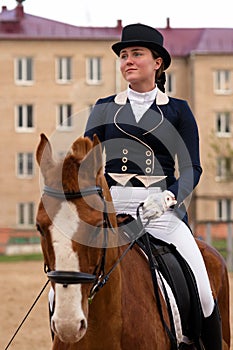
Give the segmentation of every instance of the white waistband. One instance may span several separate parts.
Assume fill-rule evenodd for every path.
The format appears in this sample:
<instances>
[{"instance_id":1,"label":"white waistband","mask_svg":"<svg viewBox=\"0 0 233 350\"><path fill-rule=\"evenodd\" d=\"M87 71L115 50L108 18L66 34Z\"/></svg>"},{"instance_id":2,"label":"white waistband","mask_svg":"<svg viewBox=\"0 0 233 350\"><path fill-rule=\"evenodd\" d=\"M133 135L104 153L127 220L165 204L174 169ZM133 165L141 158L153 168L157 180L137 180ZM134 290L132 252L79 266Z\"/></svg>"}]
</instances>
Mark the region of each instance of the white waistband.
<instances>
[{"instance_id":1,"label":"white waistband","mask_svg":"<svg viewBox=\"0 0 233 350\"><path fill-rule=\"evenodd\" d=\"M120 213L127 213L135 217L137 208L141 202L144 202L147 197L151 194L160 192L162 191L160 187L151 187L147 188L143 187L132 187L112 186L110 190L112 197L115 209L117 214Z\"/></svg>"}]
</instances>

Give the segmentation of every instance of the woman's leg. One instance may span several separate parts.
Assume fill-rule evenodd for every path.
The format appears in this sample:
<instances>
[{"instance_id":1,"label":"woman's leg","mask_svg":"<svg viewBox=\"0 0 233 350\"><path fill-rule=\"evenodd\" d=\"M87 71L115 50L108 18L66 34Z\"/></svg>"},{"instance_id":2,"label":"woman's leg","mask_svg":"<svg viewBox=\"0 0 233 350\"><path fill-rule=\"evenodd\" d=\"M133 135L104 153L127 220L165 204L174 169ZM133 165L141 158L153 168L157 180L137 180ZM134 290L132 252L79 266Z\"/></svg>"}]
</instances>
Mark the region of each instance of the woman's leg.
<instances>
[{"instance_id":1,"label":"woman's leg","mask_svg":"<svg viewBox=\"0 0 233 350\"><path fill-rule=\"evenodd\" d=\"M155 237L175 245L177 249L187 262L193 271L196 281L204 317L202 331L202 340L206 350L222 350L222 342L221 319L219 312L217 303L213 298L212 292L208 276L203 258L194 238L187 225L178 218L173 211L168 211L158 219L152 221L147 229Z\"/></svg>"},{"instance_id":2,"label":"woman's leg","mask_svg":"<svg viewBox=\"0 0 233 350\"><path fill-rule=\"evenodd\" d=\"M197 286L199 293L204 316L206 317L210 316L214 308L214 301L208 276L203 258L194 238L187 225L177 217L175 213L171 209L163 214L160 218L151 221L147 229L154 237L175 245L178 251L188 263L192 270L196 279Z\"/></svg>"}]
</instances>

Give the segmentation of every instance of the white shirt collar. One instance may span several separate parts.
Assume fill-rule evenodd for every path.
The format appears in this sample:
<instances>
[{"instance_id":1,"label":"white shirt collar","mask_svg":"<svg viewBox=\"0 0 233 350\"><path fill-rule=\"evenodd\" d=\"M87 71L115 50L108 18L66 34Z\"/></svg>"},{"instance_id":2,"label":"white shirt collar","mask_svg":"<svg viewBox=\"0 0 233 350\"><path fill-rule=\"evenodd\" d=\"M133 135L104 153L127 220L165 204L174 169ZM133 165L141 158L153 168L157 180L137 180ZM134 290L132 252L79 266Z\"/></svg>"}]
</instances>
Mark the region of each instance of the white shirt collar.
<instances>
[{"instance_id":1,"label":"white shirt collar","mask_svg":"<svg viewBox=\"0 0 233 350\"><path fill-rule=\"evenodd\" d=\"M155 99L158 91L157 85L154 89L148 92L146 92L140 93L133 90L129 87L128 87L127 91L127 95L130 101L134 101L138 103L152 102L156 100Z\"/></svg>"}]
</instances>

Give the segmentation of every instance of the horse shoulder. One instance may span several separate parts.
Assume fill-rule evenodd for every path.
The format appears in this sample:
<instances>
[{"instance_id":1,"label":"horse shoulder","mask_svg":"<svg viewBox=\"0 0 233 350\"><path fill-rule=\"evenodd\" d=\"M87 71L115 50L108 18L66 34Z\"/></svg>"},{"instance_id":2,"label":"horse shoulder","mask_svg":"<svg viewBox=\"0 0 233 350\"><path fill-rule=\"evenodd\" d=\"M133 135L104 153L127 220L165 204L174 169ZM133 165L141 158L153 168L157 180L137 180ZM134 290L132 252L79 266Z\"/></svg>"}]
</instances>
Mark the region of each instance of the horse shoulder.
<instances>
[{"instance_id":1,"label":"horse shoulder","mask_svg":"<svg viewBox=\"0 0 233 350\"><path fill-rule=\"evenodd\" d=\"M134 246L127 254L121 263L122 265L121 273L122 287L122 323L123 321L122 349L128 349L130 345L135 344L134 348L135 350L150 349L153 343L153 349L157 350L161 349L165 350L170 349L170 344L161 321L155 298L151 274L147 259L138 247ZM161 296L161 302L163 306L164 317L167 323L169 322L167 312L163 298ZM124 247L118 248L123 251Z\"/></svg>"}]
</instances>

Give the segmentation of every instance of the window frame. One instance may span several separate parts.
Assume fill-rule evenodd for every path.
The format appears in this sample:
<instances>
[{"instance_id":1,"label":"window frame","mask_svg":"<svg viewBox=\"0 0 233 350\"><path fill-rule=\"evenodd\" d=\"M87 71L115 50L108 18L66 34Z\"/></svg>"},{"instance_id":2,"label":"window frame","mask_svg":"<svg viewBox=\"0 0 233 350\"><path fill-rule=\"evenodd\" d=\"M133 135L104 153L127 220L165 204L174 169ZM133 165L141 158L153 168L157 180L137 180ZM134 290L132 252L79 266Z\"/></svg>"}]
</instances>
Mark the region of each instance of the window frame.
<instances>
[{"instance_id":1,"label":"window frame","mask_svg":"<svg viewBox=\"0 0 233 350\"><path fill-rule=\"evenodd\" d=\"M73 82L72 81L72 57L70 56L61 56L56 58L56 79L57 83L61 84L65 84Z\"/></svg>"},{"instance_id":2,"label":"window frame","mask_svg":"<svg viewBox=\"0 0 233 350\"><path fill-rule=\"evenodd\" d=\"M34 62L33 57L29 56L21 56L23 57L19 57L15 58L15 81L17 85L32 85L34 82ZM30 66L29 64L30 62Z\"/></svg>"},{"instance_id":3,"label":"window frame","mask_svg":"<svg viewBox=\"0 0 233 350\"><path fill-rule=\"evenodd\" d=\"M231 137L231 113L228 111L224 111L226 112L217 112L215 115L216 134L219 137Z\"/></svg>"},{"instance_id":4,"label":"window frame","mask_svg":"<svg viewBox=\"0 0 233 350\"><path fill-rule=\"evenodd\" d=\"M62 103L57 105L57 124L56 129L60 131L72 131L74 127L73 123L72 112L73 107L71 103ZM64 114L65 112L65 116L64 118Z\"/></svg>"},{"instance_id":5,"label":"window frame","mask_svg":"<svg viewBox=\"0 0 233 350\"><path fill-rule=\"evenodd\" d=\"M87 57L86 60L86 80L89 85L98 85L102 83L102 57L98 56L93 56L91 57Z\"/></svg>"},{"instance_id":6,"label":"window frame","mask_svg":"<svg viewBox=\"0 0 233 350\"><path fill-rule=\"evenodd\" d=\"M17 226L20 227L31 227L35 225L35 203L33 202L21 202L17 203Z\"/></svg>"},{"instance_id":7,"label":"window frame","mask_svg":"<svg viewBox=\"0 0 233 350\"><path fill-rule=\"evenodd\" d=\"M217 220L222 221L227 221L231 220L232 214L232 203L231 199L226 198L222 198L217 200L216 209L216 216Z\"/></svg>"},{"instance_id":8,"label":"window frame","mask_svg":"<svg viewBox=\"0 0 233 350\"><path fill-rule=\"evenodd\" d=\"M34 106L31 104L18 104L15 108L15 128L16 132L26 132L28 133L33 132L35 131L34 110ZM22 126L20 126L20 117L22 120ZM30 126L29 118L31 118L31 125L33 126ZM30 110L31 108L31 112Z\"/></svg>"},{"instance_id":9,"label":"window frame","mask_svg":"<svg viewBox=\"0 0 233 350\"><path fill-rule=\"evenodd\" d=\"M34 175L34 156L32 152L19 152L17 153L16 166L16 173L18 178L32 178Z\"/></svg>"},{"instance_id":10,"label":"window frame","mask_svg":"<svg viewBox=\"0 0 233 350\"><path fill-rule=\"evenodd\" d=\"M176 82L175 75L173 72L168 72L167 74L166 72L166 77L165 90L167 94L171 95L175 95L176 91L176 87L175 82ZM169 86L171 87L169 90Z\"/></svg>"},{"instance_id":11,"label":"window frame","mask_svg":"<svg viewBox=\"0 0 233 350\"><path fill-rule=\"evenodd\" d=\"M214 71L214 93L217 94L224 95L231 94L232 92L232 75L230 70L226 69L219 69Z\"/></svg>"},{"instance_id":12,"label":"window frame","mask_svg":"<svg viewBox=\"0 0 233 350\"><path fill-rule=\"evenodd\" d=\"M216 160L217 164L216 165L216 181L229 181L233 180L233 163L231 157L219 156Z\"/></svg>"}]
</instances>

